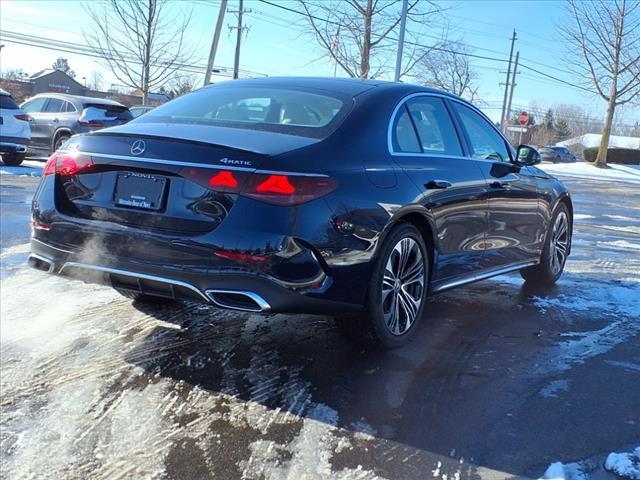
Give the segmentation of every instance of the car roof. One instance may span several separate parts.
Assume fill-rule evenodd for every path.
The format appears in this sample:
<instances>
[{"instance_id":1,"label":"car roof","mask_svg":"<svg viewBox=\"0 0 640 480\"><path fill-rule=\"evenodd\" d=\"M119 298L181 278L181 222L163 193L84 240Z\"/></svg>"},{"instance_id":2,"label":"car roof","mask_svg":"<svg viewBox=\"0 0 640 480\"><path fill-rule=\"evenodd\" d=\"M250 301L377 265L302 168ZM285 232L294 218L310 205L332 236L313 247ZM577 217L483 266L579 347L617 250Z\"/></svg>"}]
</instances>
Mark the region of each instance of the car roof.
<instances>
[{"instance_id":1,"label":"car roof","mask_svg":"<svg viewBox=\"0 0 640 480\"><path fill-rule=\"evenodd\" d=\"M36 95L31 98L47 97L51 97L58 98L71 101L75 101L80 102L84 104L88 103L97 104L107 105L118 106L124 107L124 105L116 101L108 99L75 95L65 94L53 92L44 92Z\"/></svg>"},{"instance_id":2,"label":"car roof","mask_svg":"<svg viewBox=\"0 0 640 480\"><path fill-rule=\"evenodd\" d=\"M208 85L204 89L214 88L219 85L230 86L236 84L241 84L249 86L264 87L304 87L312 89L325 90L352 96L356 96L373 88L382 87L386 90L413 91L418 92L436 93L450 96L456 98L456 96L443 91L428 87L417 85L374 79L370 79L364 80L352 78L314 77L259 77L253 78L227 81Z\"/></svg>"}]
</instances>

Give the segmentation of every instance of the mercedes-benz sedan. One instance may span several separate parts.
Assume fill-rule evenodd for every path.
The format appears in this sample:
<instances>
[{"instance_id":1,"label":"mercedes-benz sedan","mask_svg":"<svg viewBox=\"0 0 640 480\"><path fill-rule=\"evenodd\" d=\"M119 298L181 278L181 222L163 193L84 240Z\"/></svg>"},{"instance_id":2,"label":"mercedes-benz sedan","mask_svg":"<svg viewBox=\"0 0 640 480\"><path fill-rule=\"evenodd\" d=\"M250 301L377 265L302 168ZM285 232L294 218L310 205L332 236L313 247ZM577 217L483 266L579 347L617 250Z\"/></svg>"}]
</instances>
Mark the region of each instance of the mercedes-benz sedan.
<instances>
[{"instance_id":1,"label":"mercedes-benz sedan","mask_svg":"<svg viewBox=\"0 0 640 480\"><path fill-rule=\"evenodd\" d=\"M317 313L335 315L344 332L388 348L406 343L428 310L428 295L498 274L519 270L527 281L551 285L559 278L571 247L572 203L563 184L535 167L540 155L527 145L515 150L485 115L467 101L440 91L408 84L324 78L268 78L235 81L209 86L160 106L126 125L72 137L49 159L33 202L30 264L44 271L109 284L126 296L143 302L158 299L193 299L230 309L252 312Z\"/></svg>"}]
</instances>

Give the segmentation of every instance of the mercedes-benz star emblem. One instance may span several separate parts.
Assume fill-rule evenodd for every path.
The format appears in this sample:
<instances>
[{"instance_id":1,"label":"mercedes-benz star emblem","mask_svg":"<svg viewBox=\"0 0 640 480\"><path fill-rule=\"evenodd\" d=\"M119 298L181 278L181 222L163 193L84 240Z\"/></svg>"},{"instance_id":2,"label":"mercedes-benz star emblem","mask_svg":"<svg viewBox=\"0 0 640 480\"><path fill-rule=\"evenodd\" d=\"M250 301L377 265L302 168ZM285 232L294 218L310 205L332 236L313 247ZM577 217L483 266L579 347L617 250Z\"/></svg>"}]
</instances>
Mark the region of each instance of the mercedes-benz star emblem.
<instances>
[{"instance_id":1,"label":"mercedes-benz star emblem","mask_svg":"<svg viewBox=\"0 0 640 480\"><path fill-rule=\"evenodd\" d=\"M143 153L145 151L146 147L146 143L142 140L136 140L131 146L130 152L134 155L139 155Z\"/></svg>"}]
</instances>

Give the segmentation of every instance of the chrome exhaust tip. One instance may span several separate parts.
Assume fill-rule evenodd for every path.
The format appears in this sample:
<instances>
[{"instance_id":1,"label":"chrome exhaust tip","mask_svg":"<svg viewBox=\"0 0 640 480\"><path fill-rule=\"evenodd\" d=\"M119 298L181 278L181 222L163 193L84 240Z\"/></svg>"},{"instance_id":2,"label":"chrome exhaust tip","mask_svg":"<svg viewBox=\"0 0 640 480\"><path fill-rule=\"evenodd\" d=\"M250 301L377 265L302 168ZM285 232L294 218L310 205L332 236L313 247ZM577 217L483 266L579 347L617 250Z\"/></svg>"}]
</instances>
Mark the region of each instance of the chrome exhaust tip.
<instances>
[{"instance_id":1,"label":"chrome exhaust tip","mask_svg":"<svg viewBox=\"0 0 640 480\"><path fill-rule=\"evenodd\" d=\"M29 256L27 261L30 266L36 269L49 273L53 271L54 267L54 263L50 260L45 257L41 256L37 254L31 253Z\"/></svg>"},{"instance_id":2,"label":"chrome exhaust tip","mask_svg":"<svg viewBox=\"0 0 640 480\"><path fill-rule=\"evenodd\" d=\"M249 312L267 312L271 310L271 307L267 301L259 295L253 292L245 291L226 290L212 289L205 292L209 298L216 306L227 309Z\"/></svg>"}]
</instances>

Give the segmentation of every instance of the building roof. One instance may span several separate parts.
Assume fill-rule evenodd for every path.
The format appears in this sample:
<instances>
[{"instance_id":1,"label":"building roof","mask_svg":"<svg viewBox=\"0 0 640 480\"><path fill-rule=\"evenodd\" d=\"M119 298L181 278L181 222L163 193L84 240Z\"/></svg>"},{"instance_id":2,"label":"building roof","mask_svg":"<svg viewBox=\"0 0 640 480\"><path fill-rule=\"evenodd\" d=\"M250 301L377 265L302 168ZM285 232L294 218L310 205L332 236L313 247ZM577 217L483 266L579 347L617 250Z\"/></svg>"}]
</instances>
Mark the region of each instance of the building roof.
<instances>
[{"instance_id":1,"label":"building roof","mask_svg":"<svg viewBox=\"0 0 640 480\"><path fill-rule=\"evenodd\" d=\"M562 146L581 145L587 148L594 147L598 147L600 143L602 135L600 134L586 134L581 136L568 139L558 143L555 145ZM640 137L635 137L617 136L611 135L609 141L609 148L617 148L640 149Z\"/></svg>"}]
</instances>

